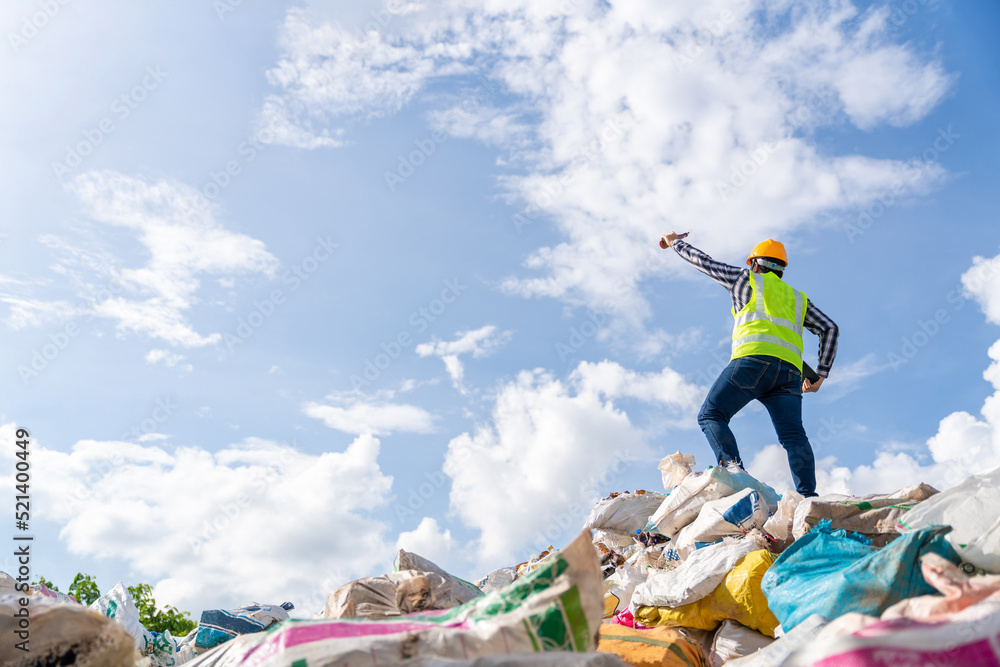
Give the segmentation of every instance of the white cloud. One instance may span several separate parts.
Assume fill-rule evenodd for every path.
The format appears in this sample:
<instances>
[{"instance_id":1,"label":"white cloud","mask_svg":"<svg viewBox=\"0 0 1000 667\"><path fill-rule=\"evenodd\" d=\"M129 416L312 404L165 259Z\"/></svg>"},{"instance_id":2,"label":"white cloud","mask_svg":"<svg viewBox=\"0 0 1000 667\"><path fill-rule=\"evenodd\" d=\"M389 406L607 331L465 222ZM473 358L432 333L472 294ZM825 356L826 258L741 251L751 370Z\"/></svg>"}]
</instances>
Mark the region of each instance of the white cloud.
<instances>
[{"instance_id":1,"label":"white cloud","mask_svg":"<svg viewBox=\"0 0 1000 667\"><path fill-rule=\"evenodd\" d=\"M424 5L419 13L397 18L359 42L344 27L296 8L287 14L280 63L268 73L278 99L301 110L303 133L345 118L393 113L414 99L432 81L451 80L461 89L484 74L504 95L466 94L465 108L450 95L430 119L456 136L472 136L506 151L501 160L524 167L524 173L500 180L520 214L516 224L527 235L535 224L556 224L564 241L529 254L524 271L503 283L512 294L552 297L625 316L609 324L617 334L641 336L651 309L639 290L643 280L680 268L667 252L650 266L645 254L668 229L698 221L691 240L720 258L743 253L762 237L791 237L800 227L866 206L891 192L896 200L926 191L944 178L941 166L847 154L840 156L818 148L812 134L817 128L848 122L862 129L910 124L924 117L943 98L953 79L935 58L889 40L888 11L861 12L853 3L834 0L803 4L716 1L702 2L547 2L466 0L456 3Z\"/></svg>"},{"instance_id":2,"label":"white cloud","mask_svg":"<svg viewBox=\"0 0 1000 667\"><path fill-rule=\"evenodd\" d=\"M442 530L436 519L425 516L415 530L401 533L397 539L396 548L415 553L439 564L443 561L453 557L457 544L449 530Z\"/></svg>"},{"instance_id":3,"label":"white cloud","mask_svg":"<svg viewBox=\"0 0 1000 667\"><path fill-rule=\"evenodd\" d=\"M145 359L148 364L156 364L162 361L167 367L173 367L185 359L184 355L172 353L168 350L162 349L155 349L148 352Z\"/></svg>"},{"instance_id":4,"label":"white cloud","mask_svg":"<svg viewBox=\"0 0 1000 667\"><path fill-rule=\"evenodd\" d=\"M460 95L463 99L451 108L441 111L434 111L429 114L429 121L434 128L455 138L475 139L485 144L507 148L514 146L528 146L528 141L533 135L532 127L523 121L519 112L488 106L487 103L495 93L489 88L482 84L465 95Z\"/></svg>"},{"instance_id":5,"label":"white cloud","mask_svg":"<svg viewBox=\"0 0 1000 667\"><path fill-rule=\"evenodd\" d=\"M580 364L565 383L540 370L521 372L515 380L503 386L497 395L491 423L450 440L443 470L452 480L450 508L465 525L481 532L473 547L480 569L487 570L516 561L518 557L571 537L579 529L591 503L617 488L616 481L632 459L652 456L642 432L632 424L627 414L615 406L612 399L630 397L670 407L679 412L695 410L697 390L683 382L672 370L641 375L610 362Z\"/></svg>"},{"instance_id":6,"label":"white cloud","mask_svg":"<svg viewBox=\"0 0 1000 667\"><path fill-rule=\"evenodd\" d=\"M412 97L437 70L437 63L459 55L453 44L442 43L435 47L422 48L392 39L383 32L371 31L362 37L339 25L316 21L304 10L294 7L287 14L281 37L282 57L274 68L267 71L267 80L283 94L268 97L261 112L260 125L275 132L274 142L305 148L335 147L343 143L330 137L343 135L342 128L315 130L313 119L333 118L349 114L379 115L396 111Z\"/></svg>"},{"instance_id":7,"label":"white cloud","mask_svg":"<svg viewBox=\"0 0 1000 667\"><path fill-rule=\"evenodd\" d=\"M951 82L939 63L922 64L912 52L901 46L889 45L865 52L844 63L834 75L833 83L842 99L846 113L857 126L868 130L883 121L895 126L903 126L913 123L927 114L945 94Z\"/></svg>"},{"instance_id":8,"label":"white cloud","mask_svg":"<svg viewBox=\"0 0 1000 667\"><path fill-rule=\"evenodd\" d=\"M10 307L7 323L12 329L18 329L41 326L50 322L61 321L78 316L83 310L66 301L47 302L29 298L22 298L11 295L0 295L0 301L7 303Z\"/></svg>"},{"instance_id":9,"label":"white cloud","mask_svg":"<svg viewBox=\"0 0 1000 667\"><path fill-rule=\"evenodd\" d=\"M327 403L308 402L303 408L303 412L308 416L321 420L330 428L352 434L369 434L382 435L398 432L431 433L435 430L433 415L423 409L413 405L389 402L394 393L380 394L374 397L369 397L356 393L327 395Z\"/></svg>"},{"instance_id":10,"label":"white cloud","mask_svg":"<svg viewBox=\"0 0 1000 667\"><path fill-rule=\"evenodd\" d=\"M170 451L154 444L79 440L68 453L55 451L33 441L32 455L38 468L47 472L33 479L39 518L61 524L60 540L71 554L99 559L122 559L135 579L152 583L157 601L199 614L202 609L240 606L254 600L273 603L293 601L298 615L321 609L327 592L351 579L371 574L373 563L391 563L391 540L386 540L388 526L370 517L369 511L385 505L393 481L378 467L379 440L361 435L342 452L328 452L314 456L278 443L253 438L210 452L198 447L177 447ZM4 448L4 470L13 470L11 449ZM14 426L6 424L0 431L6 438ZM4 475L3 483L12 489L12 475ZM99 582L105 590L115 582Z\"/></svg>"},{"instance_id":11,"label":"white cloud","mask_svg":"<svg viewBox=\"0 0 1000 667\"><path fill-rule=\"evenodd\" d=\"M4 298L13 305L9 323L16 327L41 324L60 313L64 319L85 315L115 320L120 334L132 332L158 339L175 346L200 347L221 341L221 333L199 334L188 321L188 312L199 303L198 293L203 275L227 277L255 273L273 276L278 264L261 241L228 230L215 220L212 207L195 188L163 180L154 182L109 171L90 171L70 180L68 188L78 198L87 217L111 228L124 228L142 244L148 259L141 267L126 267L111 250L88 248L79 240L45 236L41 241L64 255L55 269L75 285L79 301L75 306L60 302L47 302L34 298Z\"/></svg>"},{"instance_id":12,"label":"white cloud","mask_svg":"<svg viewBox=\"0 0 1000 667\"><path fill-rule=\"evenodd\" d=\"M309 150L320 148L333 148L342 146L344 142L338 138L343 135L343 130L333 130L334 137L327 128L316 134L300 105L271 95L265 101L259 115L257 136L264 143L286 145ZM297 108L296 112L288 107Z\"/></svg>"},{"instance_id":13,"label":"white cloud","mask_svg":"<svg viewBox=\"0 0 1000 667\"><path fill-rule=\"evenodd\" d=\"M989 322L1000 325L1000 254L989 259L977 256L973 260L973 266L962 277L962 283L968 295L977 301L985 314Z\"/></svg>"},{"instance_id":14,"label":"white cloud","mask_svg":"<svg viewBox=\"0 0 1000 667\"><path fill-rule=\"evenodd\" d=\"M889 368L889 364L878 360L874 353L870 353L853 362L838 362L836 371L829 379L824 381L820 395L826 400L835 400L847 394L860 386L864 379Z\"/></svg>"},{"instance_id":15,"label":"white cloud","mask_svg":"<svg viewBox=\"0 0 1000 667\"><path fill-rule=\"evenodd\" d=\"M687 382L681 374L667 367L658 373L642 373L627 369L617 363L606 360L598 363L581 362L571 375L571 380L577 383L583 392L599 394L608 398L633 398L645 402L673 408L679 417L678 425L692 425L695 420L695 415L705 397L705 388Z\"/></svg>"},{"instance_id":16,"label":"white cloud","mask_svg":"<svg viewBox=\"0 0 1000 667\"><path fill-rule=\"evenodd\" d=\"M422 357L433 356L439 356L443 361L454 386L463 394L469 393L463 384L464 372L464 367L458 356L471 353L475 359L489 356L511 339L513 332L507 331L496 333L495 325L488 325L476 330L471 330L457 333L458 339L451 341L434 341L430 343L422 343L415 348L416 353Z\"/></svg>"}]
</instances>

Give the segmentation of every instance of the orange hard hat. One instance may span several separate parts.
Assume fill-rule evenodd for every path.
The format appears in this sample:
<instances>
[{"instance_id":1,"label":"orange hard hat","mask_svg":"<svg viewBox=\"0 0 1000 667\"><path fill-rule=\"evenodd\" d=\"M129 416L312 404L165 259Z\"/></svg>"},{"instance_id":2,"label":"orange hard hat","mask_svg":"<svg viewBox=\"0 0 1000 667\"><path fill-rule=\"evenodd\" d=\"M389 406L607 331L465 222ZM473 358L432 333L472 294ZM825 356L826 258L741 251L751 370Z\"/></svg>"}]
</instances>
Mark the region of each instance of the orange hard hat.
<instances>
[{"instance_id":1,"label":"orange hard hat","mask_svg":"<svg viewBox=\"0 0 1000 667\"><path fill-rule=\"evenodd\" d=\"M748 266L752 266L752 260L757 257L768 258L779 260L786 266L788 265L787 255L784 247L782 243L771 239L768 239L757 244L751 252L746 262Z\"/></svg>"}]
</instances>

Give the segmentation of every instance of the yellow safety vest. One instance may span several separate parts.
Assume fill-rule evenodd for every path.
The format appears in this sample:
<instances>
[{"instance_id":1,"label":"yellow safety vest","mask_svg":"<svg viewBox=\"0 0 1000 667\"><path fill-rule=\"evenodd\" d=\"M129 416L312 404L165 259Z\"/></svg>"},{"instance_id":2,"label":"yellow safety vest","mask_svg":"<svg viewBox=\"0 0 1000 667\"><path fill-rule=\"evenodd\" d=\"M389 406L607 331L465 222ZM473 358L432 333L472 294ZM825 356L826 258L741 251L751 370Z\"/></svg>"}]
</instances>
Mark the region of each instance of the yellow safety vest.
<instances>
[{"instance_id":1,"label":"yellow safety vest","mask_svg":"<svg viewBox=\"0 0 1000 667\"><path fill-rule=\"evenodd\" d=\"M733 310L735 320L731 360L751 355L768 355L787 361L797 367L801 374L803 359L803 326L807 301L806 294L793 288L773 273L758 274L750 272L752 292L749 303L738 313Z\"/></svg>"}]
</instances>

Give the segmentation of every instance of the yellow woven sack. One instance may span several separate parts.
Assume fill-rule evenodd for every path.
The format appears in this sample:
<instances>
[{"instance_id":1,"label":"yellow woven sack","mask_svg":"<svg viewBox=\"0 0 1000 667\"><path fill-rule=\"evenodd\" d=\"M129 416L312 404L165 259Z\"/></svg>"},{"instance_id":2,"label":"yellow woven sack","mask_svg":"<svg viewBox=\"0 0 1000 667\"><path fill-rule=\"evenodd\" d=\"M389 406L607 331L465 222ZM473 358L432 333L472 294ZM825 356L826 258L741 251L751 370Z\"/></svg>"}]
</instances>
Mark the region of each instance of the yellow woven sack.
<instances>
[{"instance_id":1,"label":"yellow woven sack","mask_svg":"<svg viewBox=\"0 0 1000 667\"><path fill-rule=\"evenodd\" d=\"M725 620L731 619L771 637L779 622L768 607L767 600L761 589L761 579L776 557L766 550L758 550L750 553L740 560L711 594L700 600L676 608L664 607L639 607L635 616L636 621L648 626L687 627L713 631Z\"/></svg>"},{"instance_id":2,"label":"yellow woven sack","mask_svg":"<svg viewBox=\"0 0 1000 667\"><path fill-rule=\"evenodd\" d=\"M701 646L688 638L679 630L668 627L661 627L643 630L634 630L625 626L604 623L600 627L597 651L615 654L633 667L708 667L708 661Z\"/></svg>"}]
</instances>

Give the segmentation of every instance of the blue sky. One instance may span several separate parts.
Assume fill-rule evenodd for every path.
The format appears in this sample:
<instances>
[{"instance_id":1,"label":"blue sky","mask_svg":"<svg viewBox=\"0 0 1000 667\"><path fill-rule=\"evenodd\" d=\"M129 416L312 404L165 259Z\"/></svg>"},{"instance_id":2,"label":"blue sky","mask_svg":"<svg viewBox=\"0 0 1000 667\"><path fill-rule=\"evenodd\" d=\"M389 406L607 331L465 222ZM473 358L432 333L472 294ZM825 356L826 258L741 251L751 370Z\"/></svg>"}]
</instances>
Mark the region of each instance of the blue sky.
<instances>
[{"instance_id":1,"label":"blue sky","mask_svg":"<svg viewBox=\"0 0 1000 667\"><path fill-rule=\"evenodd\" d=\"M694 415L726 357L731 323L725 291L655 243L665 231L691 231L691 244L737 265L757 241L773 236L790 249L789 282L806 292L842 329L838 359L820 394L805 397L805 424L818 454L820 492L881 493L925 480L941 489L1000 461L1000 264L995 176L999 8L989 3L711 2L373 2L257 5L224 0L147 6L16 1L1 8L0 131L0 346L3 350L0 419L6 443L18 426L32 433L34 569L64 587L77 571L94 573L105 591L117 581L154 583L158 599L188 610L291 600L305 613L321 608L326 592L351 579L388 570L397 547L415 551L471 579L572 537L595 500L613 490L661 489L657 461L678 449L712 463ZM762 409L746 409L733 424L750 471L783 490L789 483L787 464ZM12 448L4 446L4 494L13 503ZM816 360L816 338L807 338L807 359Z\"/></svg>"}]
</instances>

